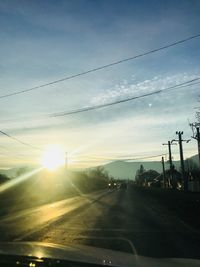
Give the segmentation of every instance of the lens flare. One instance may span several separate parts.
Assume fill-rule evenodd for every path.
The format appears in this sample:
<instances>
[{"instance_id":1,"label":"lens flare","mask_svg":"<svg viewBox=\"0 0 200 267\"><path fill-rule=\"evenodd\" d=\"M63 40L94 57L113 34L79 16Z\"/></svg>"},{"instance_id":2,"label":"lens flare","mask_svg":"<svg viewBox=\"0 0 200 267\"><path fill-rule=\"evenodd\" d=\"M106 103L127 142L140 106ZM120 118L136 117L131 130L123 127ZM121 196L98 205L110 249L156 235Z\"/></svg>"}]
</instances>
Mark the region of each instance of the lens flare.
<instances>
[{"instance_id":1,"label":"lens flare","mask_svg":"<svg viewBox=\"0 0 200 267\"><path fill-rule=\"evenodd\" d=\"M36 169L31 171L16 178L0 186L0 193L1 193L20 183L26 180L42 170L42 168L38 168Z\"/></svg>"}]
</instances>

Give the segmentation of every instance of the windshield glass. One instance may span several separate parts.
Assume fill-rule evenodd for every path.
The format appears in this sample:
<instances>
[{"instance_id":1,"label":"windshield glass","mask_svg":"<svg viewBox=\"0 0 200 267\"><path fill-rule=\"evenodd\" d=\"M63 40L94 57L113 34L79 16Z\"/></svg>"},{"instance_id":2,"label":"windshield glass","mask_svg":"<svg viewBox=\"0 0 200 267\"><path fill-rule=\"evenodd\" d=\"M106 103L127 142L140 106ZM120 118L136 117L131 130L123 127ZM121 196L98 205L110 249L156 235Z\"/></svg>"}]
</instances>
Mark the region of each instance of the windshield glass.
<instances>
[{"instance_id":1,"label":"windshield glass","mask_svg":"<svg viewBox=\"0 0 200 267\"><path fill-rule=\"evenodd\" d=\"M0 242L40 241L64 245L86 245L93 248L101 248L157 258L185 258L200 259L200 107L199 103L200 67L200 1L196 0L160 0L120 1L116 0L38 1L29 0L25 1L9 0L0 2L1 47L0 52L0 210Z\"/></svg>"}]
</instances>

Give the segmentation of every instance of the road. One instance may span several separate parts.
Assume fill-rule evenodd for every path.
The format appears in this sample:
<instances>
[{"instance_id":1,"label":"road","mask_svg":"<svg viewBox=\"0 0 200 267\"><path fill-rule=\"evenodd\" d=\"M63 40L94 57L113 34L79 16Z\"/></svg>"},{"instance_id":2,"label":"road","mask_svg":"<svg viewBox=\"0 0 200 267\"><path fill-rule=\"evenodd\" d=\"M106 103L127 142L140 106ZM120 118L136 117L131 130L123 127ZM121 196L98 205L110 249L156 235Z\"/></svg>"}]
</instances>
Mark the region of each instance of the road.
<instances>
[{"instance_id":1,"label":"road","mask_svg":"<svg viewBox=\"0 0 200 267\"><path fill-rule=\"evenodd\" d=\"M48 204L35 208L18 212L3 217L0 221L0 227L1 241L31 241L51 242L61 244L67 244L71 242L92 245L131 252L132 250L139 255L154 257L175 257L200 258L200 234L194 231L168 210L148 197L143 197L142 193L132 188L125 190L106 190L91 194L79 196Z\"/></svg>"}]
</instances>

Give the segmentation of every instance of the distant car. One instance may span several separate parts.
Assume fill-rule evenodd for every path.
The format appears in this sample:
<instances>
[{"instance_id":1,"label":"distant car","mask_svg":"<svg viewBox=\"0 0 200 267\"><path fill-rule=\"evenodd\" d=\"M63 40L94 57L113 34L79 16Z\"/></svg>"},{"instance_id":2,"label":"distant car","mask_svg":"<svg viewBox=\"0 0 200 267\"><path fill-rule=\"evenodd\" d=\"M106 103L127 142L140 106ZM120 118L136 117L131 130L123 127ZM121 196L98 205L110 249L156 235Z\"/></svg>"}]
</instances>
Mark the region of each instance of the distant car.
<instances>
[{"instance_id":1,"label":"distant car","mask_svg":"<svg viewBox=\"0 0 200 267\"><path fill-rule=\"evenodd\" d=\"M115 183L112 182L108 184L108 188L111 189L117 189L117 183L113 182Z\"/></svg>"},{"instance_id":2,"label":"distant car","mask_svg":"<svg viewBox=\"0 0 200 267\"><path fill-rule=\"evenodd\" d=\"M127 184L125 183L121 183L120 185L120 189L125 190L127 189Z\"/></svg>"}]
</instances>

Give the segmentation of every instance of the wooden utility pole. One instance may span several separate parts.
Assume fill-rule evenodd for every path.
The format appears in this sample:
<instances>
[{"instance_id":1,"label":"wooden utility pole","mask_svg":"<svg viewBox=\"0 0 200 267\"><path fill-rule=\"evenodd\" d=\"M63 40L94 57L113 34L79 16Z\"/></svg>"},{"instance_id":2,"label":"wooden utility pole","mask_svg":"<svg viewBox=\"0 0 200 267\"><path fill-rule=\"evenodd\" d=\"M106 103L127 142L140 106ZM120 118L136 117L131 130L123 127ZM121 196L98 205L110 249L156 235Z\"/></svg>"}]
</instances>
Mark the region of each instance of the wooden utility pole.
<instances>
[{"instance_id":1,"label":"wooden utility pole","mask_svg":"<svg viewBox=\"0 0 200 267\"><path fill-rule=\"evenodd\" d=\"M172 140L172 142L175 141L179 143L180 158L181 170L182 178L184 185L184 191L188 191L188 177L185 172L184 159L183 153L183 149L182 142L187 142L187 144L190 140L191 139L187 140L184 140L182 139L183 131L176 131L176 133L178 136L178 140Z\"/></svg>"},{"instance_id":2,"label":"wooden utility pole","mask_svg":"<svg viewBox=\"0 0 200 267\"><path fill-rule=\"evenodd\" d=\"M170 176L172 183L173 186L174 182L173 184L174 181L174 176L173 178L174 170L172 159L171 146L172 145L177 145L175 144L174 144L170 141L166 142L168 143L163 143L163 145L167 145L168 146L169 156L170 171Z\"/></svg>"},{"instance_id":3,"label":"wooden utility pole","mask_svg":"<svg viewBox=\"0 0 200 267\"><path fill-rule=\"evenodd\" d=\"M166 188L166 181L165 168L164 161L164 157L162 157L162 161L163 175L163 187Z\"/></svg>"},{"instance_id":4,"label":"wooden utility pole","mask_svg":"<svg viewBox=\"0 0 200 267\"><path fill-rule=\"evenodd\" d=\"M197 140L198 152L199 166L200 168L200 123L196 122L195 123L191 123L190 126L192 129L193 134L192 138L196 139Z\"/></svg>"},{"instance_id":5,"label":"wooden utility pole","mask_svg":"<svg viewBox=\"0 0 200 267\"><path fill-rule=\"evenodd\" d=\"M196 139L197 139L198 149L199 163L199 167L200 165L200 128L198 127L196 128L197 132Z\"/></svg>"}]
</instances>

